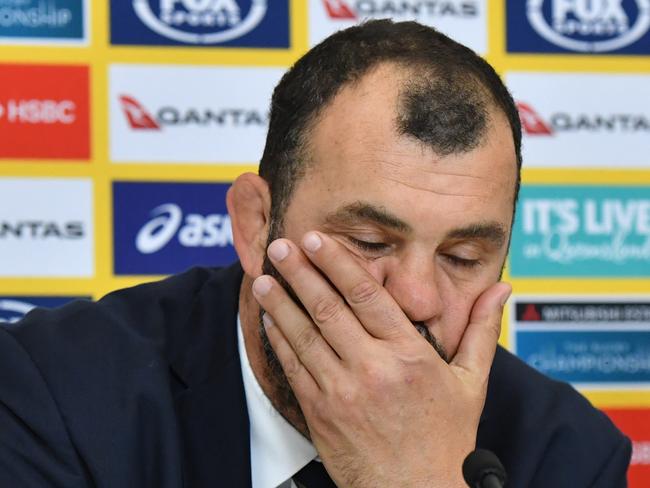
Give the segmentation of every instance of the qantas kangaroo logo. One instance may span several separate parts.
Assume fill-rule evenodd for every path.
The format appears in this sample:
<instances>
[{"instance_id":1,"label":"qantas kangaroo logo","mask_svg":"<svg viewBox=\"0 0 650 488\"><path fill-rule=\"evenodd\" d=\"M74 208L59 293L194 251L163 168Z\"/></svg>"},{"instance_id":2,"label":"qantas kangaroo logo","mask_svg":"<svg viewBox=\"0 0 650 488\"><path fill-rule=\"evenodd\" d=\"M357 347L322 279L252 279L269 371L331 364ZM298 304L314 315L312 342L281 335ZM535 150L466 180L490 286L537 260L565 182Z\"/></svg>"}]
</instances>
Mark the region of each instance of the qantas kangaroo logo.
<instances>
[{"instance_id":1,"label":"qantas kangaroo logo","mask_svg":"<svg viewBox=\"0 0 650 488\"><path fill-rule=\"evenodd\" d=\"M142 105L135 99L126 95L121 95L119 98L122 108L132 129L156 130L160 130L160 126Z\"/></svg>"}]
</instances>

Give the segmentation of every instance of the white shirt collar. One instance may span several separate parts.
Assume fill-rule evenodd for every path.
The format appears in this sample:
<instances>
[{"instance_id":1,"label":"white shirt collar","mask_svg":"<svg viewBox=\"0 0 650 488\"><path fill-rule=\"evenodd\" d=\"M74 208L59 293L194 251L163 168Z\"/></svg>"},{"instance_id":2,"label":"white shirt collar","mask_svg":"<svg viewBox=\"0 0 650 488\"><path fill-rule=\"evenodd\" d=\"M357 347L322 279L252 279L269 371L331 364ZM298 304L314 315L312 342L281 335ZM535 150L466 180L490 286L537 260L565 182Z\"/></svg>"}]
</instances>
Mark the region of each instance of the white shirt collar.
<instances>
[{"instance_id":1,"label":"white shirt collar","mask_svg":"<svg viewBox=\"0 0 650 488\"><path fill-rule=\"evenodd\" d=\"M273 406L268 398L264 393L253 372L247 356L239 313L237 317L238 339L238 345L243 381L250 425L250 433L252 488L275 488L282 485L290 486L289 481L293 475L317 456L317 452L312 444L295 429Z\"/></svg>"}]
</instances>

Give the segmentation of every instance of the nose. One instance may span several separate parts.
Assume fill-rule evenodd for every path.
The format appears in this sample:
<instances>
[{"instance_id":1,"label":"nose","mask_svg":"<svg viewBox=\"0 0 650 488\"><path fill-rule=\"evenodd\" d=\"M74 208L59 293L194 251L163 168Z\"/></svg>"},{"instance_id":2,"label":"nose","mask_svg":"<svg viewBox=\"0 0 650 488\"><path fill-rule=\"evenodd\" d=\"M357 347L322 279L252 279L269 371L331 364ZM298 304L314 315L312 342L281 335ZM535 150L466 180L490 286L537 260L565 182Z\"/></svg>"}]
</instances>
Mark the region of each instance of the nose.
<instances>
[{"instance_id":1,"label":"nose","mask_svg":"<svg viewBox=\"0 0 650 488\"><path fill-rule=\"evenodd\" d=\"M384 279L384 286L389 292L412 322L422 322L430 324L440 317L443 306L440 293L440 287L437 282L434 263L432 257L421 259L414 259L409 262L402 261L386 271Z\"/></svg>"}]
</instances>

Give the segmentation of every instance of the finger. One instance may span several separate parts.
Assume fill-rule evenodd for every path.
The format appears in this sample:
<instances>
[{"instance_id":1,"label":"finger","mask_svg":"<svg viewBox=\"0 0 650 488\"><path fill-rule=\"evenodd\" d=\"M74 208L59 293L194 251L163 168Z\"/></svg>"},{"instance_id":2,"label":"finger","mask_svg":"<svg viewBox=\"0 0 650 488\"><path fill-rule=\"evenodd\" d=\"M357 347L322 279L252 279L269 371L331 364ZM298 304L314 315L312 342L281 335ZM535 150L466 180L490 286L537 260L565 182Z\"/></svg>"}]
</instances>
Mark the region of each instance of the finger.
<instances>
[{"instance_id":1,"label":"finger","mask_svg":"<svg viewBox=\"0 0 650 488\"><path fill-rule=\"evenodd\" d=\"M367 270L363 268L352 254L341 244L325 234L318 232L310 232L305 235L301 243L307 257L321 270L340 292L365 329L376 338L385 339L394 339L400 337L414 337L419 335L408 318L390 294Z\"/></svg>"},{"instance_id":2,"label":"finger","mask_svg":"<svg viewBox=\"0 0 650 488\"><path fill-rule=\"evenodd\" d=\"M275 268L285 279L304 306L323 336L336 352L344 361L359 355L359 350L363 345L363 341L371 338L341 296L295 244L286 239L278 239L269 245L268 254Z\"/></svg>"},{"instance_id":3,"label":"finger","mask_svg":"<svg viewBox=\"0 0 650 488\"><path fill-rule=\"evenodd\" d=\"M324 389L328 388L333 380L331 378L339 371L337 367L340 360L308 316L297 306L278 282L268 275L262 275L253 282L253 294L260 305L273 319L276 326L282 333L299 359L320 386Z\"/></svg>"},{"instance_id":4,"label":"finger","mask_svg":"<svg viewBox=\"0 0 650 488\"><path fill-rule=\"evenodd\" d=\"M500 332L503 307L512 291L511 284L500 282L490 287L479 297L474 306L471 313L469 323L464 333L455 356L450 364L474 378L482 384L487 380L495 353Z\"/></svg>"},{"instance_id":5,"label":"finger","mask_svg":"<svg viewBox=\"0 0 650 488\"><path fill-rule=\"evenodd\" d=\"M299 401L306 398L312 398L319 393L319 385L312 375L300 360L280 329L275 324L275 322L268 313L264 313L263 319L265 330L270 343L277 356L286 377Z\"/></svg>"}]
</instances>

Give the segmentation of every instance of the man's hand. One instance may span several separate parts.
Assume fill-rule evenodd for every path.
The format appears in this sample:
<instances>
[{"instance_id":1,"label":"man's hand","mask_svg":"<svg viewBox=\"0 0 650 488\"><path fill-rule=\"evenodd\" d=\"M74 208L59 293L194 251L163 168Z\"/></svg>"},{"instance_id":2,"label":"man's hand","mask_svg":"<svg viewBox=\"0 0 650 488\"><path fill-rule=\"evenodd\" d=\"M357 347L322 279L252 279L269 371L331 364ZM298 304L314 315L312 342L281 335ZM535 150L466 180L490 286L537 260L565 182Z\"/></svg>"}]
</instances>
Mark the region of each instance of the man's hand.
<instances>
[{"instance_id":1,"label":"man's hand","mask_svg":"<svg viewBox=\"0 0 650 488\"><path fill-rule=\"evenodd\" d=\"M510 285L498 283L486 290L477 300L455 357L448 365L418 332L391 296L340 243L322 233L310 232L303 239L302 250L289 240L280 239L272 243L268 252L273 264L293 289L309 314L305 314L273 278L261 275L253 284L253 293L266 313L264 319L268 336L305 415L312 439L332 478L340 487L438 487L464 486L461 471L462 460L475 446L478 423L485 399L488 377L498 339L503 305L510 293Z\"/></svg>"}]
</instances>

